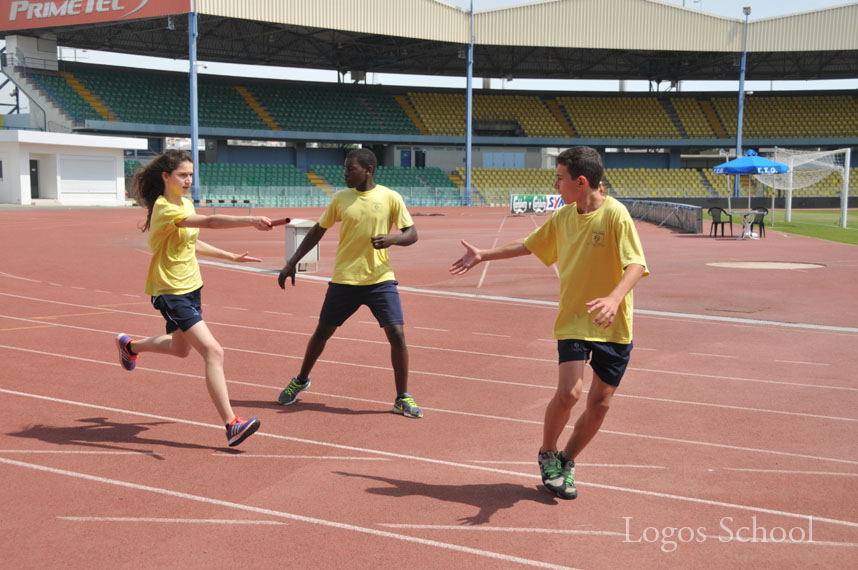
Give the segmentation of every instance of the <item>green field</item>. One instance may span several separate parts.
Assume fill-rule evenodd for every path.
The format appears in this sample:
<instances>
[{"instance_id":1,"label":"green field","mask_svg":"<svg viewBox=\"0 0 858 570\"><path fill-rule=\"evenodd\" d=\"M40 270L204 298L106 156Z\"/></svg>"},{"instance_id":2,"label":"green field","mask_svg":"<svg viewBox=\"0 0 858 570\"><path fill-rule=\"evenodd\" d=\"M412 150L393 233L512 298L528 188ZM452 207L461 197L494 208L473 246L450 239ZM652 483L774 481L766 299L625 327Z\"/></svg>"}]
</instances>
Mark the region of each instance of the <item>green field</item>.
<instances>
[{"instance_id":1,"label":"green field","mask_svg":"<svg viewBox=\"0 0 858 570\"><path fill-rule=\"evenodd\" d=\"M785 212L781 209L774 211L774 224L773 228L771 214L765 219L766 229L772 228L777 231L849 244L858 245L858 210L853 208L848 211L846 228L840 228L840 211L832 209L793 209L790 223L785 222ZM734 215L733 220L741 232L741 219ZM704 219L707 223L711 218L704 210ZM704 222L704 232L708 232L709 224Z\"/></svg>"}]
</instances>

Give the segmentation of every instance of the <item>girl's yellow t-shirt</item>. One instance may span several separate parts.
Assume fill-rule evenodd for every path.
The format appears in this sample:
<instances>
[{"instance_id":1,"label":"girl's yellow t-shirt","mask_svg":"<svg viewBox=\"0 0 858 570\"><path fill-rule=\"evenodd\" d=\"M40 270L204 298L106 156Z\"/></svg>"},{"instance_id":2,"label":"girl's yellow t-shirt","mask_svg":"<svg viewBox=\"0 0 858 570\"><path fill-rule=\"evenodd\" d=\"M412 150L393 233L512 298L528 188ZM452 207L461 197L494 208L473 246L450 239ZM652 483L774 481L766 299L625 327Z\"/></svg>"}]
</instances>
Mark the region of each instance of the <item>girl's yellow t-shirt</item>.
<instances>
[{"instance_id":1,"label":"girl's yellow t-shirt","mask_svg":"<svg viewBox=\"0 0 858 570\"><path fill-rule=\"evenodd\" d=\"M194 205L183 197L181 206L171 203L163 196L159 196L154 205L150 222L148 242L152 253L145 290L146 294L153 296L164 294L185 294L200 288L203 284L195 252L195 248L200 228L187 228L176 225L191 215L195 214Z\"/></svg>"}]
</instances>

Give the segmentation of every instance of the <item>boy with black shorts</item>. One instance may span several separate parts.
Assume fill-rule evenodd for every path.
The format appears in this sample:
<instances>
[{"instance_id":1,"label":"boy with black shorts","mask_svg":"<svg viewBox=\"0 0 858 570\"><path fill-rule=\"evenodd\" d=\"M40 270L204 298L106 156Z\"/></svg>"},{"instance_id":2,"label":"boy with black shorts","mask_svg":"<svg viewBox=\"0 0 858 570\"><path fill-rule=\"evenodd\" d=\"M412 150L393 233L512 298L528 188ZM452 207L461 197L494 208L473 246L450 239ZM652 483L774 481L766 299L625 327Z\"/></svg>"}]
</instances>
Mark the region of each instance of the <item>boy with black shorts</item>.
<instances>
[{"instance_id":1,"label":"boy with black shorts","mask_svg":"<svg viewBox=\"0 0 858 570\"><path fill-rule=\"evenodd\" d=\"M467 252L450 267L451 274L464 274L480 262L534 254L547 266L557 262L561 285L558 314L553 331L558 342L559 366L558 387L545 412L542 443L538 459L544 486L564 500L578 497L574 482L575 459L599 430L628 364L632 346L633 288L640 278L649 274L638 235L627 209L620 202L601 193L600 184L604 171L598 151L588 147L573 147L558 155L554 188L558 190L566 205L555 211L544 224L526 238L500 247L482 250L462 241ZM593 378L584 410L576 422L571 436L563 449L558 451L557 440L571 417L572 408L582 395L585 364L588 360L593 370Z\"/></svg>"},{"instance_id":2,"label":"boy with black shorts","mask_svg":"<svg viewBox=\"0 0 858 570\"><path fill-rule=\"evenodd\" d=\"M392 411L410 418L421 418L423 413L408 390L408 355L403 331L404 320L396 282L389 261L387 249L392 245L407 246L416 242L418 238L412 219L400 195L387 187L375 184L374 179L377 163L374 153L368 149L357 149L348 153L345 162L345 179L348 189L336 193L317 224L313 226L279 274L278 283L283 290L288 277L294 287L297 262L319 242L327 230L337 222L342 222L334 270L321 311L318 325L308 343L300 371L279 395L278 404L289 405L296 401L298 393L309 387L311 370L332 334L362 305L367 305L384 331L391 346L391 358L397 394ZM400 234L388 233L393 225L400 229Z\"/></svg>"}]
</instances>

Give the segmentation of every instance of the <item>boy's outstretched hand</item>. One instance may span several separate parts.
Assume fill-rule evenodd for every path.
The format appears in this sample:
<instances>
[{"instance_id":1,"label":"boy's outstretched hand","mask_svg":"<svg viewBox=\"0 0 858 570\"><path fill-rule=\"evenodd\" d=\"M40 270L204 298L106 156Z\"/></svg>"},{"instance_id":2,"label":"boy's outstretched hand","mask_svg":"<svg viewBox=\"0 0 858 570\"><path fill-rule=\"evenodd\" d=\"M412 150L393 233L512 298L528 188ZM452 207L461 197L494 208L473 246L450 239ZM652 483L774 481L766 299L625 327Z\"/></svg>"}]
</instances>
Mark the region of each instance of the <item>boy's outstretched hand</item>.
<instances>
[{"instance_id":1,"label":"boy's outstretched hand","mask_svg":"<svg viewBox=\"0 0 858 570\"><path fill-rule=\"evenodd\" d=\"M482 261L480 250L464 240L461 240L461 244L465 247L466 251L464 255L454 262L449 269L449 273L456 275L463 274Z\"/></svg>"},{"instance_id":2,"label":"boy's outstretched hand","mask_svg":"<svg viewBox=\"0 0 858 570\"><path fill-rule=\"evenodd\" d=\"M291 278L291 283L293 287L295 284L296 266L287 261L286 265L282 268L278 276L278 283L281 289L285 289L285 283L287 278Z\"/></svg>"}]
</instances>

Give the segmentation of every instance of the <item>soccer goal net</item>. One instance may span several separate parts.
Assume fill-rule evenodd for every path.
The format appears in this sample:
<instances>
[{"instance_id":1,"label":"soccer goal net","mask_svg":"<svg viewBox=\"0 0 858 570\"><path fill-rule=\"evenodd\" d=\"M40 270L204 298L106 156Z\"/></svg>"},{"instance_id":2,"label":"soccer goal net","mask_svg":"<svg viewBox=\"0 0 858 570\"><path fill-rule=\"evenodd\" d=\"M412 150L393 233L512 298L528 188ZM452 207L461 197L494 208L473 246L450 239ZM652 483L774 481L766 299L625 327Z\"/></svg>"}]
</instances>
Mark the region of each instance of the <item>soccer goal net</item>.
<instances>
[{"instance_id":1,"label":"soccer goal net","mask_svg":"<svg viewBox=\"0 0 858 570\"><path fill-rule=\"evenodd\" d=\"M841 201L840 226L846 228L847 221L851 150L847 148L827 151L805 151L776 148L770 159L785 164L789 167L787 173L775 174L762 174L754 175L754 179L771 188L784 191L785 201L785 221L791 221L791 203L795 191L804 191L808 195L824 196L840 195Z\"/></svg>"}]
</instances>

